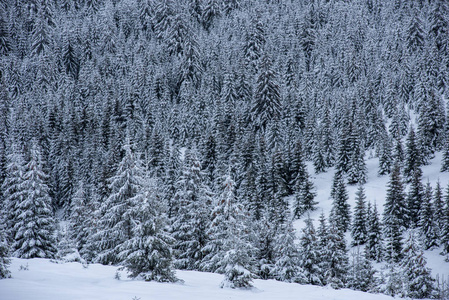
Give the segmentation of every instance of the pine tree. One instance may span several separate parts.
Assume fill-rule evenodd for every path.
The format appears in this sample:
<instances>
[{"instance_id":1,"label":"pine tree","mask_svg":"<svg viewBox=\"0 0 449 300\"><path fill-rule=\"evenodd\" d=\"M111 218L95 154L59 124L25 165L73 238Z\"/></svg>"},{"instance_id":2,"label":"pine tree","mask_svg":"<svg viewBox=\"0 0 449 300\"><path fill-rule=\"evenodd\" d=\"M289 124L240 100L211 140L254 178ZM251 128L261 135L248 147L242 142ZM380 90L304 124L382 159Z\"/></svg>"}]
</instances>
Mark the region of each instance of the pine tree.
<instances>
[{"instance_id":1,"label":"pine tree","mask_svg":"<svg viewBox=\"0 0 449 300\"><path fill-rule=\"evenodd\" d=\"M354 209L354 215L353 222L351 228L351 234L353 238L352 246L362 245L366 243L368 239L368 230L367 232L368 217L366 209L366 198L364 189L363 185L359 185L358 190L356 194L356 205Z\"/></svg>"},{"instance_id":2,"label":"pine tree","mask_svg":"<svg viewBox=\"0 0 449 300\"><path fill-rule=\"evenodd\" d=\"M405 288L406 296L416 299L430 298L431 296L435 294L434 279L432 278L430 269L426 267L426 260L423 251L418 249L418 243L413 232L411 232L405 244L403 251L403 258L401 262L401 266L405 274L406 279L405 284Z\"/></svg>"},{"instance_id":3,"label":"pine tree","mask_svg":"<svg viewBox=\"0 0 449 300\"><path fill-rule=\"evenodd\" d=\"M136 212L132 221L132 237L119 246L119 252L118 256L129 273L129 277L134 278L141 278L147 281L170 282L178 281L173 270L173 259L171 245L174 241L167 231L167 222L164 204L160 202L157 189L158 182L155 178L148 186L144 186L144 194L136 205Z\"/></svg>"},{"instance_id":4,"label":"pine tree","mask_svg":"<svg viewBox=\"0 0 449 300\"><path fill-rule=\"evenodd\" d=\"M128 142L124 147L125 154L119 165L115 175L110 180L109 188L111 192L110 196L103 202L100 208L101 216L99 222L99 230L94 238L97 240L97 247L100 252L97 260L104 264L115 264L120 262L118 255L120 246L132 237L132 227L137 210L137 206L143 201L146 176L143 168L141 162L131 148Z\"/></svg>"},{"instance_id":5,"label":"pine tree","mask_svg":"<svg viewBox=\"0 0 449 300\"><path fill-rule=\"evenodd\" d=\"M419 216L419 221L418 225L422 233L423 245L425 250L432 249L430 248L438 246L438 236L436 228L435 218L435 213L433 209L433 194L432 189L429 181L426 186Z\"/></svg>"},{"instance_id":6,"label":"pine tree","mask_svg":"<svg viewBox=\"0 0 449 300\"><path fill-rule=\"evenodd\" d=\"M15 256L22 258L54 258L56 253L54 233L55 231L55 222L53 215L51 204L51 199L48 194L49 190L46 184L47 176L42 170L43 164L39 150L34 141L30 156L30 160L26 165L21 187L25 194L20 203L15 206L17 219L14 226L15 236L12 246Z\"/></svg>"},{"instance_id":7,"label":"pine tree","mask_svg":"<svg viewBox=\"0 0 449 300\"><path fill-rule=\"evenodd\" d=\"M330 219L334 221L337 228L343 232L346 232L349 228L351 219L350 212L350 206L348 203L349 198L343 178L338 171L334 176L335 191L333 195L331 194L333 201Z\"/></svg>"},{"instance_id":8,"label":"pine tree","mask_svg":"<svg viewBox=\"0 0 449 300\"><path fill-rule=\"evenodd\" d=\"M318 252L320 258L319 265L318 265L321 272L319 275L319 278L323 286L328 283L327 280L326 275L329 268L329 264L326 258L329 240L328 242L328 231L329 231L325 216L322 211L319 218L319 225L317 229Z\"/></svg>"},{"instance_id":9,"label":"pine tree","mask_svg":"<svg viewBox=\"0 0 449 300\"><path fill-rule=\"evenodd\" d=\"M305 214L306 212L310 212L316 210L316 205L319 203L314 200L316 194L313 190L314 188L313 184L308 176L307 172L305 175L306 176L302 182L298 178L295 195L294 213L294 217L299 218Z\"/></svg>"},{"instance_id":10,"label":"pine tree","mask_svg":"<svg viewBox=\"0 0 449 300\"><path fill-rule=\"evenodd\" d=\"M367 250L369 253L369 258L379 262L382 260L383 255L382 234L382 228L380 223L380 219L376 203L374 203L373 209L370 208L370 203L368 203L367 216L368 214L368 224L367 229L368 233L367 244Z\"/></svg>"},{"instance_id":11,"label":"pine tree","mask_svg":"<svg viewBox=\"0 0 449 300\"><path fill-rule=\"evenodd\" d=\"M323 271L321 268L321 262L322 258L320 254L319 242L317 238L317 234L313 225L312 221L309 214L305 222L305 226L302 230L302 235L300 239L300 244L301 248L300 255L300 265L304 273L305 278L307 283L314 285L325 285L322 281L322 275Z\"/></svg>"}]
</instances>

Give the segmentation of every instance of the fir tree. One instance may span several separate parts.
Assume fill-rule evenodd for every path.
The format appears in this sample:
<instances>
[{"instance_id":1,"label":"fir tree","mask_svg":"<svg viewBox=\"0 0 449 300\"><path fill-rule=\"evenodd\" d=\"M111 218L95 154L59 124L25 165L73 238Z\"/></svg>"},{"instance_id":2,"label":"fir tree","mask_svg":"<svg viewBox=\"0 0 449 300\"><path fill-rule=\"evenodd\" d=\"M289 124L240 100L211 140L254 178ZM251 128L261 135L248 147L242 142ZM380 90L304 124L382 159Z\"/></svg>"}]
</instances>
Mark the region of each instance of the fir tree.
<instances>
[{"instance_id":1,"label":"fir tree","mask_svg":"<svg viewBox=\"0 0 449 300\"><path fill-rule=\"evenodd\" d=\"M54 258L56 253L54 233L55 231L55 223L51 206L51 199L48 194L49 190L46 184L47 176L42 170L43 164L39 150L35 142L33 145L30 155L30 160L26 165L21 187L25 194L21 202L15 206L17 219L14 226L15 236L12 246L15 256L22 258Z\"/></svg>"},{"instance_id":2,"label":"fir tree","mask_svg":"<svg viewBox=\"0 0 449 300\"><path fill-rule=\"evenodd\" d=\"M351 234L353 238L352 246L362 245L365 244L368 239L368 230L367 232L368 217L366 209L366 198L364 189L363 185L359 185L358 190L356 194L356 205L354 209L354 215L353 222L351 228Z\"/></svg>"},{"instance_id":3,"label":"fir tree","mask_svg":"<svg viewBox=\"0 0 449 300\"><path fill-rule=\"evenodd\" d=\"M322 258L320 254L319 243L315 229L309 214L305 222L305 226L302 230L302 235L300 239L301 252L300 253L300 265L304 273L305 278L307 283L315 285L325 285L322 281L322 275L323 271L321 268L321 262Z\"/></svg>"},{"instance_id":4,"label":"fir tree","mask_svg":"<svg viewBox=\"0 0 449 300\"><path fill-rule=\"evenodd\" d=\"M318 202L314 201L316 194L313 190L314 188L313 184L309 178L306 172L306 177L303 182L297 179L297 184L295 196L294 213L294 217L299 218L305 214L303 213L314 211Z\"/></svg>"},{"instance_id":5,"label":"fir tree","mask_svg":"<svg viewBox=\"0 0 449 300\"><path fill-rule=\"evenodd\" d=\"M328 283L326 277L327 272L329 268L329 264L326 258L328 246L328 231L329 231L325 216L322 211L319 218L319 225L317 229L318 252L320 259L318 266L321 271L319 274L319 278L322 285L326 285Z\"/></svg>"}]
</instances>

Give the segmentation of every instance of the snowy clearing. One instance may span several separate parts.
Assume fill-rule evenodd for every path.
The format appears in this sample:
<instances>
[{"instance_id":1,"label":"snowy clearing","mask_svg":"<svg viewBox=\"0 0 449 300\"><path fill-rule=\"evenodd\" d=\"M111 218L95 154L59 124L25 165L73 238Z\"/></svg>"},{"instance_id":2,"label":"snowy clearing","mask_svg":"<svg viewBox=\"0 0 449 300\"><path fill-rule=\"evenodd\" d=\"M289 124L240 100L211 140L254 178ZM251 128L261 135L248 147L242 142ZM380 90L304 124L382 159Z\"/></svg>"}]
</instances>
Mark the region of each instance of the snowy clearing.
<instances>
[{"instance_id":1,"label":"snowy clearing","mask_svg":"<svg viewBox=\"0 0 449 300\"><path fill-rule=\"evenodd\" d=\"M291 283L284 283L271 280L255 280L253 290L236 290L219 288L223 275L192 271L177 271L177 276L185 281L183 284L174 284L138 281L128 279L125 272L120 272L121 280L114 279L117 267L92 264L85 268L80 263L55 263L45 259L32 259L28 260L13 258L10 269L12 273L12 279L0 280L0 299L5 300L25 300L29 299L38 300L95 300L137 300L164 299L168 300L183 299L212 299L216 300L225 299L270 299L283 299L324 300L328 299L339 300L362 299L371 300L394 299L385 295L364 293L346 289L336 290L308 285L302 285ZM28 270L18 270L22 267L28 266Z\"/></svg>"}]
</instances>

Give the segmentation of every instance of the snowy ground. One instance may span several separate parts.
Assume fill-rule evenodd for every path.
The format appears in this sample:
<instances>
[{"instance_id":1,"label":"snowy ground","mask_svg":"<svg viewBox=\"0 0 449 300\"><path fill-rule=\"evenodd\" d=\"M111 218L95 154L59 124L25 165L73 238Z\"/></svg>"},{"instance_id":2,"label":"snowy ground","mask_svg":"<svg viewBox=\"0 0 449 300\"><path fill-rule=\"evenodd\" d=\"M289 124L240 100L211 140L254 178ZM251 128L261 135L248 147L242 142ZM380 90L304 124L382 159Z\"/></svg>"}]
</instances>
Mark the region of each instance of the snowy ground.
<instances>
[{"instance_id":1,"label":"snowy ground","mask_svg":"<svg viewBox=\"0 0 449 300\"><path fill-rule=\"evenodd\" d=\"M378 168L378 158L370 158L366 160L368 172L368 178L365 187L365 193L368 201L372 203L376 202L381 220L384 208L387 186L389 179L389 175L377 176ZM315 185L317 194L316 199L319 203L317 207L318 209L310 214L317 228L319 216L323 211L327 219L332 206L332 200L330 197L330 192L333 180L334 170L332 169L325 173L317 174L314 173L313 165L309 162L308 167L309 174L312 174L312 179ZM438 179L445 196L449 181L449 172L440 173L442 157L442 153L436 153L436 155L429 165L422 167L423 173L423 183L426 184L428 180L435 189ZM425 251L425 255L428 265L432 270L432 275L436 277L437 273L441 277L449 278L449 263L445 261L445 257L439 255L442 249L434 249L431 251ZM355 194L357 190L357 185L347 186L350 202L352 212L355 205ZM297 230L297 235L301 234L301 229L304 225L304 218L295 222L294 226ZM350 238L349 232L346 237Z\"/></svg>"},{"instance_id":2,"label":"snowy ground","mask_svg":"<svg viewBox=\"0 0 449 300\"><path fill-rule=\"evenodd\" d=\"M148 282L129 280L124 272L122 272L121 280L114 279L117 268L112 266L106 266L94 264L85 269L80 263L71 263L57 264L45 259L35 259L27 260L14 258L10 267L13 279L0 280L0 300L7 300L92 300L168 300L183 299L206 300L242 299L249 300L253 299L264 300L283 299L324 300L330 299L341 300L361 299L370 300L394 299L385 295L369 294L346 289L336 290L314 286L284 283L271 280L254 280L254 289L244 290L222 289L218 287L223 278L223 275L190 271L177 271L177 276L185 281L183 284L175 284ZM28 270L19 270L21 266L28 266Z\"/></svg>"}]
</instances>

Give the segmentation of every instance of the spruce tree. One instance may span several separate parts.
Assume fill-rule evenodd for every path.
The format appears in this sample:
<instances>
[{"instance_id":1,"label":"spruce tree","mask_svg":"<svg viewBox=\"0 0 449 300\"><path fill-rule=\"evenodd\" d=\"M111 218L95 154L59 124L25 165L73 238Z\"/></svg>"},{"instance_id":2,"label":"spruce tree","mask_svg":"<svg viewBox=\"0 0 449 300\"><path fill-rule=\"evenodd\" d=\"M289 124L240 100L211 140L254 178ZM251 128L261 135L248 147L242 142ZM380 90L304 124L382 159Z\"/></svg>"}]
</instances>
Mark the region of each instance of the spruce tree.
<instances>
[{"instance_id":1,"label":"spruce tree","mask_svg":"<svg viewBox=\"0 0 449 300\"><path fill-rule=\"evenodd\" d=\"M117 247L119 251L118 256L123 265L127 270L130 278L141 278L146 281L171 282L178 281L173 270L173 258L171 245L173 244L174 240L167 231L167 227L166 208L164 203L160 202L157 187L158 183L156 179L152 179L151 183L142 185L143 195L136 204L131 227L131 237L122 244Z\"/></svg>"},{"instance_id":2,"label":"spruce tree","mask_svg":"<svg viewBox=\"0 0 449 300\"><path fill-rule=\"evenodd\" d=\"M3 218L2 222L5 224L6 238L11 242L15 237L16 231L14 230L14 226L17 221L17 217L22 212L16 208L23 201L26 194L23 186L24 166L24 162L22 154L14 144L11 148L11 153L8 155L7 160L6 177L1 187L3 192L3 202L2 208Z\"/></svg>"},{"instance_id":3,"label":"spruce tree","mask_svg":"<svg viewBox=\"0 0 449 300\"><path fill-rule=\"evenodd\" d=\"M328 234L329 230L324 213L322 211L319 218L319 225L317 229L318 252L320 259L318 266L320 270L319 276L320 282L324 285L328 284L327 280L326 275L329 268L329 264L326 258L328 246Z\"/></svg>"},{"instance_id":4,"label":"spruce tree","mask_svg":"<svg viewBox=\"0 0 449 300\"><path fill-rule=\"evenodd\" d=\"M10 260L8 257L9 255L9 249L6 237L6 232L3 224L1 227L0 225L0 279L9 278L11 277L11 274L9 270Z\"/></svg>"},{"instance_id":5,"label":"spruce tree","mask_svg":"<svg viewBox=\"0 0 449 300\"><path fill-rule=\"evenodd\" d=\"M111 263L115 264L121 261L118 255L121 245L127 241L132 237L132 228L138 205L143 201L146 176L143 168L141 162L131 148L128 142L124 147L125 154L119 165L115 175L110 180L109 188L111 192L110 196L101 204L100 211L99 230L96 234L97 247L100 252L97 259L100 263L107 264Z\"/></svg>"},{"instance_id":6,"label":"spruce tree","mask_svg":"<svg viewBox=\"0 0 449 300\"><path fill-rule=\"evenodd\" d=\"M407 227L409 226L413 228L417 227L419 220L419 216L424 196L424 192L423 185L421 181L421 176L418 172L414 172L412 176L410 188L407 197L407 204L408 218L409 218L408 222Z\"/></svg>"},{"instance_id":7,"label":"spruce tree","mask_svg":"<svg viewBox=\"0 0 449 300\"><path fill-rule=\"evenodd\" d=\"M304 282L304 271L300 269L299 255L299 251L296 244L296 236L295 231L291 222L287 221L285 224L281 224L281 227L276 235L274 249L275 257L275 261L273 272L275 279L286 282L295 282L300 283Z\"/></svg>"},{"instance_id":8,"label":"spruce tree","mask_svg":"<svg viewBox=\"0 0 449 300\"><path fill-rule=\"evenodd\" d=\"M405 160L403 172L404 174L404 178L407 182L411 182L415 176L420 177L422 176L421 166L422 164L422 160L420 155L419 148L417 144L415 132L413 126L411 126L407 137L406 146Z\"/></svg>"},{"instance_id":9,"label":"spruce tree","mask_svg":"<svg viewBox=\"0 0 449 300\"><path fill-rule=\"evenodd\" d=\"M344 232L338 227L335 221L331 220L328 233L328 240L327 249L324 260L325 259L328 267L325 274L326 278L326 282L336 289L342 288L346 285L349 263L347 254L346 241L344 236Z\"/></svg>"},{"instance_id":10,"label":"spruce tree","mask_svg":"<svg viewBox=\"0 0 449 300\"><path fill-rule=\"evenodd\" d=\"M300 252L300 264L307 283L314 285L325 285L322 281L322 275L323 271L321 268L321 260L323 259L320 254L319 242L317 238L317 234L313 225L312 221L309 214L305 222L305 226L302 230L302 234L300 240L301 251Z\"/></svg>"},{"instance_id":11,"label":"spruce tree","mask_svg":"<svg viewBox=\"0 0 449 300\"><path fill-rule=\"evenodd\" d=\"M248 239L248 229L244 223L245 214L243 208L237 199L234 198L233 191L233 181L228 175L224 182L224 186L223 197L220 201L224 200L223 210L221 211L224 215L226 233L220 251L222 251L221 259L218 263L219 271L223 273L225 278L219 287L242 288L248 288L252 286L252 279L254 275L252 271L253 267L253 263L254 249ZM223 224L214 224L216 225L223 226ZM215 238L221 238L216 235Z\"/></svg>"},{"instance_id":12,"label":"spruce tree","mask_svg":"<svg viewBox=\"0 0 449 300\"><path fill-rule=\"evenodd\" d=\"M369 254L370 259L372 259L378 262L382 261L383 253L382 228L380 221L379 213L378 212L376 203L375 202L371 211L370 204L368 202L367 216L368 214L368 224L367 228L368 234L367 243L366 247Z\"/></svg>"},{"instance_id":13,"label":"spruce tree","mask_svg":"<svg viewBox=\"0 0 449 300\"><path fill-rule=\"evenodd\" d=\"M419 217L419 221L418 225L422 234L421 235L423 241L424 251L432 248L438 246L438 236L436 228L435 218L435 213L433 209L433 194L432 189L429 182L427 182L425 190L423 200L420 211Z\"/></svg>"},{"instance_id":14,"label":"spruce tree","mask_svg":"<svg viewBox=\"0 0 449 300\"><path fill-rule=\"evenodd\" d=\"M351 219L350 212L350 206L348 203L349 197L346 188L345 183L342 176L337 172L334 176L335 190L333 196L332 195L333 200L331 213L330 220L336 221L335 222L336 227L343 232L346 232L349 228Z\"/></svg>"},{"instance_id":15,"label":"spruce tree","mask_svg":"<svg viewBox=\"0 0 449 300\"><path fill-rule=\"evenodd\" d=\"M364 189L363 185L359 185L358 189L356 193L356 205L354 209L354 213L353 222L351 228L351 234L353 238L352 246L356 246L365 244L368 239L368 230L367 232L368 217L366 209L366 198Z\"/></svg>"},{"instance_id":16,"label":"spruce tree","mask_svg":"<svg viewBox=\"0 0 449 300\"><path fill-rule=\"evenodd\" d=\"M444 222L444 227L443 225L442 231L440 235L441 245L443 249L442 254L444 255L448 255L447 259L449 262L449 184L446 190L445 201L444 214L443 218Z\"/></svg>"},{"instance_id":17,"label":"spruce tree","mask_svg":"<svg viewBox=\"0 0 449 300\"><path fill-rule=\"evenodd\" d=\"M358 290L365 292L375 292L376 290L377 284L375 276L374 276L376 272L370 261L369 254L366 247L364 253L360 253L360 249L358 246L354 252L353 252L348 274L348 279L347 287L351 289Z\"/></svg>"},{"instance_id":18,"label":"spruce tree","mask_svg":"<svg viewBox=\"0 0 449 300\"><path fill-rule=\"evenodd\" d=\"M409 216L409 212L407 208L405 200L404 189L402 179L400 173L400 167L396 162L390 175L390 180L388 184L387 194L386 199L384 206L384 215L383 222L386 227L394 223L400 227L399 229L402 230L406 228L410 218Z\"/></svg>"},{"instance_id":19,"label":"spruce tree","mask_svg":"<svg viewBox=\"0 0 449 300\"><path fill-rule=\"evenodd\" d=\"M444 226L444 206L443 193L439 179L438 180L435 189L434 195L433 208L435 224L436 233L438 237L438 241L440 241Z\"/></svg>"},{"instance_id":20,"label":"spruce tree","mask_svg":"<svg viewBox=\"0 0 449 300\"><path fill-rule=\"evenodd\" d=\"M306 177L303 182L298 180L295 194L294 213L294 217L299 218L305 214L303 213L314 211L318 203L314 199L316 194L313 190L314 186L310 179Z\"/></svg>"},{"instance_id":21,"label":"spruce tree","mask_svg":"<svg viewBox=\"0 0 449 300\"><path fill-rule=\"evenodd\" d=\"M426 260L423 251L418 249L418 242L413 231L412 230L405 244L403 251L401 265L406 279L405 282L405 290L406 296L416 299L430 298L431 296L435 295L434 279L432 278L430 269L426 267Z\"/></svg>"},{"instance_id":22,"label":"spruce tree","mask_svg":"<svg viewBox=\"0 0 449 300\"><path fill-rule=\"evenodd\" d=\"M200 161L198 160L196 150L187 149L185 154L184 165L177 186L177 191L174 199L178 210L175 216L172 226L172 236L176 239L174 247L176 257L175 266L182 269L199 269L203 256L202 248L207 244L208 238L206 233L210 214L209 210L211 203L211 193L208 187L204 184Z\"/></svg>"},{"instance_id":23,"label":"spruce tree","mask_svg":"<svg viewBox=\"0 0 449 300\"><path fill-rule=\"evenodd\" d=\"M46 184L47 176L43 171L43 164L37 144L34 142L31 150L29 162L26 164L21 187L25 194L20 203L15 206L16 214L17 218L14 227L15 234L14 241L12 245L14 255L21 258L54 258L56 253L55 244L55 222L51 205L51 199L48 193L49 190Z\"/></svg>"}]
</instances>

